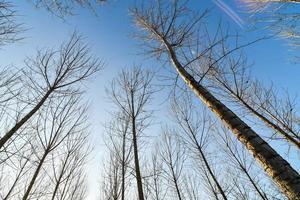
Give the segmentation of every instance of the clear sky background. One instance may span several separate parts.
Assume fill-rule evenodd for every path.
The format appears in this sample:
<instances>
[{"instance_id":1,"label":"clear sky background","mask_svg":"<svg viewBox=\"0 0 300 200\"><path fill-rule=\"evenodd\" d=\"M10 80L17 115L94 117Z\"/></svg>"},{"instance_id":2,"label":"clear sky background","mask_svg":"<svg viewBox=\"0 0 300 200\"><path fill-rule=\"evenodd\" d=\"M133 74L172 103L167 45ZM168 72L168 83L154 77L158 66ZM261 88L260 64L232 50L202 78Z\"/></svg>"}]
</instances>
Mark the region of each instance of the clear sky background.
<instances>
[{"instance_id":1,"label":"clear sky background","mask_svg":"<svg viewBox=\"0 0 300 200\"><path fill-rule=\"evenodd\" d=\"M92 125L92 135L95 148L89 167L89 187L90 193L89 199L94 200L98 195L98 184L101 173L100 168L103 158L103 143L101 139L103 132L102 123L108 120L109 115L107 111L111 107L105 95L105 86L109 86L111 79L124 67L128 67L135 63L142 64L146 67L154 67L158 64L151 61L145 61L143 56L136 54L140 52L136 42L131 36L134 31L134 27L128 14L128 8L140 1L126 0L113 0L110 4L97 8L98 16L93 15L88 9L76 9L77 16L67 17L65 21L53 16L48 12L42 9L36 9L29 1L17 0L11 1L16 5L19 16L19 21L25 24L28 29L23 35L25 39L14 44L5 46L0 50L0 67L10 65L23 66L23 60L28 56L34 56L37 49L48 47L56 47L63 42L67 40L74 30L83 35L90 46L93 53L105 62L105 68L89 85L89 89L87 93L87 98L90 102L90 121ZM289 88L290 94L295 94L299 92L300 79L300 68L299 64L292 64L290 61L299 50L291 50L286 41L279 39L270 39L258 43L253 46L246 49L249 62L254 63L252 70L254 76L268 84L272 82L280 88ZM208 0L191 0L192 6L196 9L201 10L214 7L208 26L213 27L218 23L220 19L234 30L243 35L246 40L254 39L270 33L269 30L251 32L247 31L247 23L237 23L235 18L231 16L219 7L216 6L216 1ZM225 1L240 17L243 20L247 19L247 14L239 12L239 2L232 0ZM156 104L160 104L162 99L158 99ZM159 109L166 109L162 105Z\"/></svg>"}]
</instances>

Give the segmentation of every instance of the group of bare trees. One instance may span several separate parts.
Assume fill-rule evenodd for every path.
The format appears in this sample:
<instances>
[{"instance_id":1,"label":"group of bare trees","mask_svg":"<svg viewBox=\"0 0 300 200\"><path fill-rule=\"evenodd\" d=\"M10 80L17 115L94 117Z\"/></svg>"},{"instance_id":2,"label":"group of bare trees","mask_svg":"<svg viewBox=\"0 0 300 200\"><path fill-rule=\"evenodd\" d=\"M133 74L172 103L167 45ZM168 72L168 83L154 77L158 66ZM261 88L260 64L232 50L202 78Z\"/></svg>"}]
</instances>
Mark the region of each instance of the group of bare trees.
<instances>
[{"instance_id":1,"label":"group of bare trees","mask_svg":"<svg viewBox=\"0 0 300 200\"><path fill-rule=\"evenodd\" d=\"M185 83L214 114L229 128L236 137L253 155L267 173L287 196L292 199L297 199L300 195L300 176L297 171L264 140L261 135L253 129L237 114L225 104L217 96L213 94L213 89L210 89L208 83L215 76L228 65L231 68L239 64L241 56L234 57L234 51L239 48L229 47L226 41L230 40L230 36L221 34L220 35L210 36L208 33L204 36L206 29L202 23L203 15L195 16L191 16L190 20L184 20L183 17L189 16L189 11L185 4L177 0L172 6L165 5L159 1L157 7L149 6L149 8L133 9L132 14L134 15L136 24L143 29L141 37L145 43L150 44L151 51L160 58L165 55L169 58L171 63L179 75ZM235 80L232 84L236 84ZM274 131L278 131L273 127ZM243 82L243 79L238 80Z\"/></svg>"},{"instance_id":2,"label":"group of bare trees","mask_svg":"<svg viewBox=\"0 0 300 200\"><path fill-rule=\"evenodd\" d=\"M286 198L295 200L300 198L300 176L296 168L289 163L282 155L282 150L277 151L271 146L278 141L283 142L286 147L295 154L299 154L299 119L296 106L289 96L285 98L279 97L283 94L274 87L267 87L251 76L247 60L242 48L257 42L240 43L238 36L222 30L220 25L213 34L206 24L208 12L197 14L191 9L186 1L158 1L145 2L141 7L130 9L134 22L138 28L136 35L144 46L146 56L155 58L163 64L173 67L176 76L174 77L175 91L171 105L174 121L171 127L163 128L162 134L156 133L156 137L160 139L152 156L144 156L149 159L142 159L146 166L142 169L131 167L132 163L128 162L126 166L134 169L131 175L137 179L137 199L199 199L203 198L218 199L282 199ZM115 101L120 110L125 110L126 106L132 107L132 99ZM134 164L138 163L134 146L137 146L133 139L128 145L133 147ZM133 82L131 77L118 86L122 89L127 88L125 82ZM201 101L203 105L194 106L196 98ZM114 95L114 99L119 99L122 95ZM130 137L135 137L135 133L131 132ZM136 192L126 191L132 195ZM129 92L121 97L129 96ZM197 97L191 96L191 91ZM118 152L123 150L118 148Z\"/></svg>"},{"instance_id":3,"label":"group of bare trees","mask_svg":"<svg viewBox=\"0 0 300 200\"><path fill-rule=\"evenodd\" d=\"M150 118L152 113L148 108L153 91L151 81L153 78L153 73L144 71L139 67L135 66L132 70L123 70L117 78L112 81L111 88L107 90L111 101L116 106L116 111L112 112L113 120L112 122L108 124L107 131L110 141L107 145L110 150L110 160L113 164L109 164L108 177L112 176L112 174L121 177L119 178L109 179L107 184L105 179L103 184L117 187L119 184L120 188L115 188L117 191L108 194L104 192L104 199L120 199L124 200L126 198L125 193L128 184L132 181L127 175L129 172L134 176L137 188L139 199L145 199L143 183L143 175L140 162L140 148L140 138L143 134L144 130L148 127ZM130 162L134 162L131 168Z\"/></svg>"},{"instance_id":4,"label":"group of bare trees","mask_svg":"<svg viewBox=\"0 0 300 200\"><path fill-rule=\"evenodd\" d=\"M26 66L16 73L17 80L13 77L8 77L10 81L3 86L4 95L8 96L1 104L2 113L1 124L1 148L0 152L1 158L1 198L6 199L81 199L85 196L86 189L84 168L89 151L88 138L89 132L85 106L82 105L82 96L84 89L81 84L100 69L102 65L98 60L90 56L88 49L79 36L74 34L69 41L56 50L39 51L36 57L26 60Z\"/></svg>"},{"instance_id":5,"label":"group of bare trees","mask_svg":"<svg viewBox=\"0 0 300 200\"><path fill-rule=\"evenodd\" d=\"M22 67L1 68L0 98L1 116L0 122L1 126L0 143L0 198L5 200L14 199L75 199L84 199L87 191L85 166L90 149L88 137L89 131L86 112L87 108L84 104L83 95L86 88L83 83L102 68L102 64L98 59L91 55L89 48L78 34L74 33L69 40L56 49L48 49L37 51L37 55L27 59ZM15 12L12 5L4 0L0 2L1 45L16 42L19 38L19 33L24 30L15 20Z\"/></svg>"},{"instance_id":6,"label":"group of bare trees","mask_svg":"<svg viewBox=\"0 0 300 200\"><path fill-rule=\"evenodd\" d=\"M133 101L137 105L143 105L140 98L149 99L145 97L146 92L136 93L135 98L131 98L131 89L132 83L139 82L142 89L148 85L147 78L141 80L141 69L134 68L130 71L124 71L112 82L112 86L108 93L116 109L112 114L112 121L106 125L106 131L105 135L109 152L102 176L100 185L101 199L141 199L188 199L265 199L285 199L284 195L274 183L255 162L255 159L250 156L248 150L231 135L229 129L218 123L205 107L198 106L191 94L186 91L181 95L171 97L171 107L170 124L162 129L161 133L153 133L155 139L151 140L147 136L147 143L154 143L150 151L146 151L139 145L139 158L134 158L134 146L135 140L134 133L130 124L130 117L120 114L130 107ZM145 144L142 135L136 139L137 144ZM143 108L145 113L151 112ZM139 166L137 170L136 159ZM297 199L295 196L289 199ZM139 184L142 184L139 191ZM143 125L147 127L148 123Z\"/></svg>"},{"instance_id":7,"label":"group of bare trees","mask_svg":"<svg viewBox=\"0 0 300 200\"><path fill-rule=\"evenodd\" d=\"M289 156L299 156L300 140L300 118L297 114L297 106L289 95L282 97L283 92L274 86L268 87L251 75L246 56L242 49L261 40L243 43L238 36L222 29L220 24L214 31L206 24L210 14L207 10L202 13L196 12L189 7L189 2L181 0L151 0L131 9L130 13L137 28L134 35L141 41L146 57L156 58L157 64L168 68L168 76L172 76L172 87L166 84L158 89L154 83L160 74L149 71L137 66L122 70L107 89L107 94L112 105L110 112L111 120L104 125L105 129L104 137L108 152L103 165L100 182L100 199L106 200L145 199L161 200L176 199L180 200L219 199L260 199L264 200L279 199L300 200L300 182L299 167L295 166ZM83 95L85 91L85 82L102 69L103 64L91 54L90 50L81 37L75 32L69 40L56 49L46 49L37 51L36 56L26 59L22 67L0 69L0 199L16 199L82 200L86 198L87 191L86 164L91 148L89 144L89 124L87 120L87 109ZM22 24L17 22L13 5L6 1L0 1L0 47L21 40L19 33L25 30ZM73 0L59 1L31 0L35 6L44 8L61 18L72 13L76 5L94 10L94 3L105 1ZM297 1L252 1L245 1L255 13L268 11L270 5L295 5ZM154 99L166 90L171 90L166 95L169 109L165 116L157 116L156 108L153 108ZM285 24L290 38L297 39L297 31L296 26L298 15L288 14L294 18ZM163 117L167 117L166 125L161 123ZM274 27L284 21L277 19L278 23L271 25ZM153 129L159 123L161 127ZM278 149L278 144L285 146ZM282 27L278 33L283 34Z\"/></svg>"},{"instance_id":8,"label":"group of bare trees","mask_svg":"<svg viewBox=\"0 0 300 200\"><path fill-rule=\"evenodd\" d=\"M13 7L13 6L10 2L4 1L0 1L0 46L4 45L5 44L13 42L21 38L18 37L18 33L22 31L22 29L21 24L17 22L16 17L16 12Z\"/></svg>"},{"instance_id":9,"label":"group of bare trees","mask_svg":"<svg viewBox=\"0 0 300 200\"><path fill-rule=\"evenodd\" d=\"M51 13L61 18L64 18L65 16L77 14L74 10L78 7L90 9L90 10L94 11L98 4L102 3L102 4L107 2L107 0L58 0L54 1L48 0L29 0L38 8L44 8Z\"/></svg>"}]
</instances>

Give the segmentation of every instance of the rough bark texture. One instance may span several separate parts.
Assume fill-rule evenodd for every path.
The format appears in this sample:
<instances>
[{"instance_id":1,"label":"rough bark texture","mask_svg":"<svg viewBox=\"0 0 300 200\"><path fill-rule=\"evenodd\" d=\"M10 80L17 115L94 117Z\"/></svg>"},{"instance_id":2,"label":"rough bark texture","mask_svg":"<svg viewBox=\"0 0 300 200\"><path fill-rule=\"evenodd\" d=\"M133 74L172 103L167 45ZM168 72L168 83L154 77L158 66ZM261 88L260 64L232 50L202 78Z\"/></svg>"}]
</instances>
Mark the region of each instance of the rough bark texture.
<instances>
[{"instance_id":1,"label":"rough bark texture","mask_svg":"<svg viewBox=\"0 0 300 200\"><path fill-rule=\"evenodd\" d=\"M252 153L255 159L259 162L266 172L286 195L289 199L296 200L300 200L300 176L297 171L292 168L289 163L285 160L267 143L254 131L243 121L234 113L221 102L217 99L204 87L200 84L186 71L178 60L175 53L170 45L166 40L161 41L164 43L168 51L173 64L176 69L178 73L188 86L203 102L205 104L225 123L237 138L240 142L244 144L247 149Z\"/></svg>"}]
</instances>

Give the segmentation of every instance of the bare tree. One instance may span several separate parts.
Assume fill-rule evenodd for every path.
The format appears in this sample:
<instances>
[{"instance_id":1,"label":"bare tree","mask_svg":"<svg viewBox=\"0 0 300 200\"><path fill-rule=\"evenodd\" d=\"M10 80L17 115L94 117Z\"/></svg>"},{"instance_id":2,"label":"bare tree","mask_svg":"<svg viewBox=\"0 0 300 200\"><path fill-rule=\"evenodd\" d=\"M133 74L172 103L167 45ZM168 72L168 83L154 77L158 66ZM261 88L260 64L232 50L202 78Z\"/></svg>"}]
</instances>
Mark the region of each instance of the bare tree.
<instances>
[{"instance_id":1,"label":"bare tree","mask_svg":"<svg viewBox=\"0 0 300 200\"><path fill-rule=\"evenodd\" d=\"M125 199L125 194L127 182L128 170L129 165L131 161L132 145L129 129L130 120L122 113L112 113L113 118L112 122L110 122L106 128L107 130L105 135L109 138L106 145L109 149L111 160L109 164L109 168L108 172L109 174L113 172L118 173L116 176L120 176L122 180L114 179L109 179L109 185L113 185L110 181L115 180L114 182L121 182L121 192L120 199L123 200ZM110 174L106 176L111 176Z\"/></svg>"},{"instance_id":2,"label":"bare tree","mask_svg":"<svg viewBox=\"0 0 300 200\"><path fill-rule=\"evenodd\" d=\"M14 198L16 198L19 194L21 189L20 185L25 178L26 180L26 175L30 170L30 166L29 168L30 162L30 156L28 155L30 152L25 151L21 151L19 155L15 155L13 156L18 158L17 159L13 159L9 158L10 159L9 163L8 161L5 162L5 166L2 162L1 167L2 165L1 171L2 175L1 178L4 178L5 182L6 182L4 187L4 185L2 186L1 184L1 194L0 198L4 200L8 200ZM11 181L8 180L11 179ZM9 173L4 173L7 172Z\"/></svg>"},{"instance_id":3,"label":"bare tree","mask_svg":"<svg viewBox=\"0 0 300 200\"><path fill-rule=\"evenodd\" d=\"M68 135L64 141L60 150L56 155L51 155L53 174L51 176L54 188L51 194L51 200L76 199L83 199L86 194L85 173L84 169L90 149L88 145L88 134L86 134L87 130L82 130L81 134Z\"/></svg>"},{"instance_id":4,"label":"bare tree","mask_svg":"<svg viewBox=\"0 0 300 200\"><path fill-rule=\"evenodd\" d=\"M101 188L101 199L106 200L119 200L122 195L122 176L120 176L121 168L121 166L115 151L110 151L109 154L109 159L107 168L105 169L105 173L103 177Z\"/></svg>"},{"instance_id":5,"label":"bare tree","mask_svg":"<svg viewBox=\"0 0 300 200\"><path fill-rule=\"evenodd\" d=\"M139 149L138 144L138 138L146 127L148 126L148 120L152 113L151 111L147 111L147 106L149 105L151 97L153 90L151 85L151 81L153 77L152 73L144 71L139 67L135 67L131 70L127 70L122 71L118 78L114 79L112 83L111 90L107 92L109 93L113 102L123 114L125 119L129 120L130 133L132 138L133 154L135 173L138 191L138 196L139 200L144 200L143 186L142 181L142 177L140 169Z\"/></svg>"},{"instance_id":6,"label":"bare tree","mask_svg":"<svg viewBox=\"0 0 300 200\"><path fill-rule=\"evenodd\" d=\"M232 132L236 137L253 155L267 173L287 196L292 199L299 199L300 193L300 176L296 170L292 168L288 162L284 159L246 123L237 115L218 99L207 89L202 81L211 68L215 67L216 63L221 64L221 60L232 53L236 48L228 50L224 45L228 36L223 36L218 38L202 33L207 33L205 26L203 15L197 16L189 15L189 10L186 6L186 4L179 1L174 1L171 5L170 3L164 4L163 1L158 1L157 6L149 6L145 8L138 8L132 9L132 14L135 22L142 30L140 37L150 49L151 55L161 58L167 57L170 61L178 74L186 84L201 100L206 105L215 113ZM197 76L193 76L193 66L196 66L204 72L201 77ZM222 51L217 51L220 43Z\"/></svg>"},{"instance_id":7,"label":"bare tree","mask_svg":"<svg viewBox=\"0 0 300 200\"><path fill-rule=\"evenodd\" d=\"M211 80L213 86L212 90L217 97L217 95L229 101L230 100L240 106L241 109L249 112L255 116L267 126L274 130L276 135L284 139L299 149L300 147L299 127L296 121L300 118L295 113L295 106L288 96L286 100L280 99L273 86L269 88L264 87L259 81L255 80L251 77L245 56L241 53L237 59L230 57L226 58L226 61L222 61L222 66L216 69L212 69L213 73L208 75L212 75Z\"/></svg>"},{"instance_id":8,"label":"bare tree","mask_svg":"<svg viewBox=\"0 0 300 200\"><path fill-rule=\"evenodd\" d=\"M196 180L194 176L191 175L186 177L184 183L185 181L185 186L186 190L185 188L187 194L187 198L191 200L200 200L201 198L201 194L200 185L198 181Z\"/></svg>"},{"instance_id":9,"label":"bare tree","mask_svg":"<svg viewBox=\"0 0 300 200\"><path fill-rule=\"evenodd\" d=\"M3 0L1 0L0 3L0 46L17 41L17 40L21 39L18 35L23 29L21 24L16 22L16 11L15 11L13 6L10 2Z\"/></svg>"},{"instance_id":10,"label":"bare tree","mask_svg":"<svg viewBox=\"0 0 300 200\"><path fill-rule=\"evenodd\" d=\"M234 141L232 139L227 133L225 128L223 128L223 130L224 134L219 134L221 138L224 145L225 145L224 150L229 157L229 161L232 162L234 167L244 173L246 177L260 198L264 200L268 200L267 194L262 190L257 180L251 173L251 168L253 164L253 162L249 162L247 157L247 153L244 148L239 148L238 144Z\"/></svg>"},{"instance_id":11,"label":"bare tree","mask_svg":"<svg viewBox=\"0 0 300 200\"><path fill-rule=\"evenodd\" d=\"M266 118L274 123L279 128L273 129L282 135L279 137L278 134L273 134L277 137L273 137L276 138L284 138L297 147L300 148L300 132L299 121L300 117L297 113L296 104L296 99L293 99L288 93L280 94L274 86L267 88L263 86L260 82L257 81L252 84L252 98L250 98L250 104L259 112Z\"/></svg>"},{"instance_id":12,"label":"bare tree","mask_svg":"<svg viewBox=\"0 0 300 200\"><path fill-rule=\"evenodd\" d=\"M179 99L174 97L172 108L176 121L179 125L184 135L182 138L186 144L187 148L195 155L196 159L200 161L200 166L204 166L204 170L212 180L213 184L216 184L217 191L212 191L217 195L216 197L218 200L218 193L223 199L228 200L226 193L224 189L221 185L216 174L213 169L207 157L206 149L209 144L209 136L212 131L214 127L211 118L210 120L205 111L206 110L202 110L203 115L201 117L195 113L195 108L192 103L191 97L185 94L184 99ZM210 179L206 181L211 181Z\"/></svg>"},{"instance_id":13,"label":"bare tree","mask_svg":"<svg viewBox=\"0 0 300 200\"><path fill-rule=\"evenodd\" d=\"M33 123L32 131L35 131L37 135L37 145L32 141L32 145L35 151L35 156L37 157L35 169L30 180L28 185L26 187L25 192L22 198L23 200L27 200L32 195L32 191L40 174L43 170L43 167L51 153L53 154L57 150L63 145L67 147L69 146L80 144L84 138L85 133L87 126L85 122L86 121L85 108L81 108L77 105L79 100L77 96L68 98L64 97L56 100L59 102L54 102L47 107L43 112L39 113L39 116L34 124ZM76 156L72 158L76 160L72 164L75 168L79 158L79 163L82 159L77 157ZM65 162L69 160L63 159L63 152L58 153ZM61 182L61 178L60 180L57 176L56 185ZM75 173L75 169L73 168L71 174ZM66 139L70 143L63 143ZM54 196L57 192L54 189ZM75 141L78 139L79 137L79 141ZM60 175L66 175L64 173ZM68 158L68 151L67 156Z\"/></svg>"},{"instance_id":14,"label":"bare tree","mask_svg":"<svg viewBox=\"0 0 300 200\"><path fill-rule=\"evenodd\" d=\"M160 148L159 149L159 144L156 144L154 150L154 151L151 155L150 159L147 163L148 169L147 167L148 176L144 177L145 183L149 192L150 199L157 200L162 200L166 198L168 191L168 189L163 182L164 176L163 162L159 154Z\"/></svg>"},{"instance_id":15,"label":"bare tree","mask_svg":"<svg viewBox=\"0 0 300 200\"><path fill-rule=\"evenodd\" d=\"M281 37L288 39L291 45L296 46L300 45L299 41L300 31L299 27L300 19L300 12L298 12L300 2L297 0L243 0L249 13L250 13L255 24L261 25L268 29L272 30Z\"/></svg>"},{"instance_id":16,"label":"bare tree","mask_svg":"<svg viewBox=\"0 0 300 200\"><path fill-rule=\"evenodd\" d=\"M79 6L80 7L84 7L89 9L94 10L95 4L99 3L98 4L107 2L107 0L58 0L54 1L48 0L31 0L34 4L36 7L41 8L39 7L45 8L52 13L58 16L59 17L64 17L67 15L73 15L74 13L74 9Z\"/></svg>"},{"instance_id":17,"label":"bare tree","mask_svg":"<svg viewBox=\"0 0 300 200\"><path fill-rule=\"evenodd\" d=\"M21 84L19 80L20 78L19 73L14 71L13 69L5 68L0 71L0 80L1 78L0 85L0 124L1 130L5 130L6 127L9 120L8 119L11 114L11 110L13 110L13 108L16 102L17 96L19 96L20 92L20 88ZM6 158L1 158L0 164L4 159Z\"/></svg>"},{"instance_id":18,"label":"bare tree","mask_svg":"<svg viewBox=\"0 0 300 200\"><path fill-rule=\"evenodd\" d=\"M161 157L165 166L166 166L164 173L164 175L165 179L172 185L170 185L174 192L177 200L184 200L185 198L182 185L183 183L183 173L185 161L186 159L185 150L182 146L179 141L175 139L176 134L174 134L175 131L167 130L165 130L162 136L161 153ZM173 133L171 136L172 131Z\"/></svg>"},{"instance_id":19,"label":"bare tree","mask_svg":"<svg viewBox=\"0 0 300 200\"><path fill-rule=\"evenodd\" d=\"M82 43L81 37L73 34L69 42L62 45L59 50L53 50L39 51L37 57L34 59L28 59L26 63L27 69L23 70L23 74L21 76L22 81L24 82L23 89L27 88L27 93L17 97L19 102L26 102L25 106L17 109L17 116L14 123L11 123L5 128L6 132L1 134L0 145L1 150L9 140L27 121L33 117L38 110L42 108L45 103L50 99L61 96L67 96L83 92L80 84L101 69L102 65L97 59L90 55L88 47Z\"/></svg>"}]
</instances>

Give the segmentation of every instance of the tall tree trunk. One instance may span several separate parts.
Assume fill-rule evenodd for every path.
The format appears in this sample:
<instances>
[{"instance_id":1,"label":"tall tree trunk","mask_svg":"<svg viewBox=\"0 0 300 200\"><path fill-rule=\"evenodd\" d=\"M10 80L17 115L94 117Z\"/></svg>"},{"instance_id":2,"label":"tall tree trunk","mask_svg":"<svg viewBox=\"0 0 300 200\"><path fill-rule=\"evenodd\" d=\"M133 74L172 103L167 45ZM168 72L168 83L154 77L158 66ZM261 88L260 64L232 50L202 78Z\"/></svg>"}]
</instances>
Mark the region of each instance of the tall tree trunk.
<instances>
[{"instance_id":1,"label":"tall tree trunk","mask_svg":"<svg viewBox=\"0 0 300 200\"><path fill-rule=\"evenodd\" d=\"M172 171L172 176L176 192L178 199L179 200L183 200L179 187L178 180L176 177L173 166L172 167L172 163L170 163L171 173Z\"/></svg>"},{"instance_id":2,"label":"tall tree trunk","mask_svg":"<svg viewBox=\"0 0 300 200\"><path fill-rule=\"evenodd\" d=\"M216 200L220 200L219 199L217 192L214 187L213 184L212 184L210 179L206 171L205 170L204 174L211 189L211 191L213 194Z\"/></svg>"},{"instance_id":3,"label":"tall tree trunk","mask_svg":"<svg viewBox=\"0 0 300 200\"><path fill-rule=\"evenodd\" d=\"M243 167L242 168L242 169L246 175L253 186L259 195L263 200L268 200L268 199L265 194L262 193L253 179L246 169Z\"/></svg>"},{"instance_id":4,"label":"tall tree trunk","mask_svg":"<svg viewBox=\"0 0 300 200\"><path fill-rule=\"evenodd\" d=\"M60 174L57 180L56 181L55 187L53 193L52 192L52 196L51 200L54 200L59 187L61 183L61 181L65 172L66 165L70 156L69 152L68 154L65 160L64 160Z\"/></svg>"},{"instance_id":5,"label":"tall tree trunk","mask_svg":"<svg viewBox=\"0 0 300 200\"><path fill-rule=\"evenodd\" d=\"M218 189L218 190L223 198L225 200L227 200L227 197L222 187L217 179L210 166L203 151L202 150L198 142L196 142L197 148L202 158L207 169L209 174L212 178ZM194 139L196 139L195 137Z\"/></svg>"},{"instance_id":6,"label":"tall tree trunk","mask_svg":"<svg viewBox=\"0 0 300 200\"><path fill-rule=\"evenodd\" d=\"M221 102L217 99L204 87L200 84L186 71L178 60L176 55L170 44L163 38L159 36L164 44L169 53L172 62L177 72L181 77L187 85L202 101L205 104L225 123L237 138L253 155L256 160L261 164L265 171L274 181L279 187L286 195L289 199L298 200L300 199L300 176L297 171L292 168L289 163L285 160L267 143L254 131L243 121L234 113Z\"/></svg>"},{"instance_id":7,"label":"tall tree trunk","mask_svg":"<svg viewBox=\"0 0 300 200\"><path fill-rule=\"evenodd\" d=\"M126 142L126 138L124 134L123 140L122 143L123 141L122 148L122 167L121 165L122 169L122 181L121 185L122 183L121 188L121 200L124 200L125 196L125 154Z\"/></svg>"},{"instance_id":8,"label":"tall tree trunk","mask_svg":"<svg viewBox=\"0 0 300 200\"><path fill-rule=\"evenodd\" d=\"M224 200L227 200L227 197L222 187L217 179L210 166L210 165L207 160L204 152L203 152L201 147L195 135L195 133L189 123L187 119L186 122L188 129L190 132L191 133L193 142L196 144L196 147L200 155L200 159L201 157L203 161L205 166L208 171L209 174L213 180L217 187L220 193Z\"/></svg>"},{"instance_id":9,"label":"tall tree trunk","mask_svg":"<svg viewBox=\"0 0 300 200\"><path fill-rule=\"evenodd\" d=\"M49 89L45 95L42 98L31 111L24 116L21 120L16 123L14 127L13 127L7 132L4 135L0 140L0 150L10 138L29 120L40 108L45 102L53 91L54 91L53 89Z\"/></svg>"},{"instance_id":10,"label":"tall tree trunk","mask_svg":"<svg viewBox=\"0 0 300 200\"><path fill-rule=\"evenodd\" d=\"M46 149L44 154L40 161L39 162L39 163L34 173L30 182L22 199L23 200L27 200L33 187L36 180L40 171L45 160L49 152L47 149Z\"/></svg>"},{"instance_id":11,"label":"tall tree trunk","mask_svg":"<svg viewBox=\"0 0 300 200\"><path fill-rule=\"evenodd\" d=\"M17 183L22 175L23 171L26 166L26 165L29 161L29 159L27 159L23 166L21 168L14 181L10 189L3 199L4 200L5 200L9 199L12 192L13 192L14 188L17 184Z\"/></svg>"},{"instance_id":12,"label":"tall tree trunk","mask_svg":"<svg viewBox=\"0 0 300 200\"><path fill-rule=\"evenodd\" d=\"M139 200L144 200L143 187L142 183L142 179L140 171L139 161L138 150L137 140L136 123L135 115L134 100L133 91L131 91L131 100L132 122L132 134L133 140L134 154L134 158L136 177L138 192L138 194Z\"/></svg>"}]
</instances>

